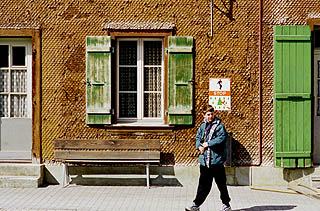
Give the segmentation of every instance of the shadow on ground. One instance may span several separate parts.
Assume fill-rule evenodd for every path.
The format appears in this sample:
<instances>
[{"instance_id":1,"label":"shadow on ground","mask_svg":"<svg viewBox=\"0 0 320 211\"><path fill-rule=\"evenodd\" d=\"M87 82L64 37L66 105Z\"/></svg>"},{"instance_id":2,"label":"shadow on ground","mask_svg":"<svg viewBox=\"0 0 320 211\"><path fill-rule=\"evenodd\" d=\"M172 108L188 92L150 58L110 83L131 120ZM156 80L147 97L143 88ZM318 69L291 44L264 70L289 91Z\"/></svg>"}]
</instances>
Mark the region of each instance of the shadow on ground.
<instances>
[{"instance_id":1,"label":"shadow on ground","mask_svg":"<svg viewBox=\"0 0 320 211\"><path fill-rule=\"evenodd\" d=\"M82 175L78 175L75 177L71 178L71 180L70 184L82 185L105 186L146 186L146 179L144 178L105 178L97 176L98 177L93 177L89 178ZM157 186L169 186L182 187L182 184L175 178L165 178L161 175L159 175L155 178L150 178L150 185Z\"/></svg>"},{"instance_id":2,"label":"shadow on ground","mask_svg":"<svg viewBox=\"0 0 320 211\"><path fill-rule=\"evenodd\" d=\"M95 185L130 186L146 186L146 170L144 166L131 166L127 167L123 166L98 166L94 167L78 166L71 166L68 168L71 176L70 184L85 185ZM150 185L161 186L171 186L182 187L182 185L179 181L175 176L174 167L164 167L150 166Z\"/></svg>"},{"instance_id":3,"label":"shadow on ground","mask_svg":"<svg viewBox=\"0 0 320 211\"><path fill-rule=\"evenodd\" d=\"M235 211L266 211L283 210L291 210L295 208L297 206L291 205L270 205L266 206L255 206L248 208L240 209L232 210Z\"/></svg>"}]
</instances>

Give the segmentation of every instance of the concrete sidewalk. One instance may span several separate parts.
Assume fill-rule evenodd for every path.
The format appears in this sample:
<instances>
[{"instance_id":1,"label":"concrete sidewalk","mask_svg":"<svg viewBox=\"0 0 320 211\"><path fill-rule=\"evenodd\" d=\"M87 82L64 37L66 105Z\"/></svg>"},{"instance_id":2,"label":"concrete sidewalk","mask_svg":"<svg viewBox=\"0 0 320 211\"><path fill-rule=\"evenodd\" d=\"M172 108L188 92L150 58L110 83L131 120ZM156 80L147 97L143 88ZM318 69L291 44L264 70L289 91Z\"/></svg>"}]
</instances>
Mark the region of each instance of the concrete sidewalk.
<instances>
[{"instance_id":1,"label":"concrete sidewalk","mask_svg":"<svg viewBox=\"0 0 320 211\"><path fill-rule=\"evenodd\" d=\"M127 211L131 210L144 211L162 211L166 210L173 211L183 211L185 206L193 200L196 190L196 186L182 187L158 187L154 186L149 189L145 187L139 186L83 186L71 185L65 188L58 186L51 186L34 189L12 189L6 188L0 189L0 210L25 210L29 211L34 210L48 211L59 210L63 211L80 210L87 211L91 210L108 211ZM231 204L233 210L253 211L254 210L268 211L275 210L283 210L320 211L320 200L315 199L302 195L252 190L247 186L228 186L229 191L232 199ZM201 207L201 211L216 211L220 209L221 205L217 189L214 185L213 188L205 203Z\"/></svg>"}]
</instances>

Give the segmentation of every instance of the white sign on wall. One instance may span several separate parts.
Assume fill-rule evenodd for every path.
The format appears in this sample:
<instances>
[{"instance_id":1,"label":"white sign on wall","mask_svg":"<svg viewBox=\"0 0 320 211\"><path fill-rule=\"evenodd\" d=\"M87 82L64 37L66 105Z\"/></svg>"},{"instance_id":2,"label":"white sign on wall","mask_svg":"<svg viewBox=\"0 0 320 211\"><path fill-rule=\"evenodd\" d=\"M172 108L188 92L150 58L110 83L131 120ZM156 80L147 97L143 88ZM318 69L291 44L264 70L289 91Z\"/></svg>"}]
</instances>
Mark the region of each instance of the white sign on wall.
<instances>
[{"instance_id":1,"label":"white sign on wall","mask_svg":"<svg viewBox=\"0 0 320 211\"><path fill-rule=\"evenodd\" d=\"M213 78L209 79L209 105L213 106L215 110L231 110L231 93L230 78Z\"/></svg>"}]
</instances>

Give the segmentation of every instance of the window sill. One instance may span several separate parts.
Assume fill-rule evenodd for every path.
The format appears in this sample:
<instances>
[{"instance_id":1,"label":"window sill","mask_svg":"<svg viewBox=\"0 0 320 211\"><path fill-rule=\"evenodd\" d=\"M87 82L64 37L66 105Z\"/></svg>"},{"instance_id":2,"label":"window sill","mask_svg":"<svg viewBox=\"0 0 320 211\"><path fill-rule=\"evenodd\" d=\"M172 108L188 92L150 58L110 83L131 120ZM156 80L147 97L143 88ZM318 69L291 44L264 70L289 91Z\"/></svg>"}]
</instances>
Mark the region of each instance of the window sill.
<instances>
[{"instance_id":1,"label":"window sill","mask_svg":"<svg viewBox=\"0 0 320 211\"><path fill-rule=\"evenodd\" d=\"M124 134L139 135L147 135L151 134L158 135L170 135L173 131L174 127L164 124L163 121L150 121L130 122L126 121L126 122L123 121L118 123L107 126L108 130L108 132L112 135L120 135Z\"/></svg>"},{"instance_id":2,"label":"window sill","mask_svg":"<svg viewBox=\"0 0 320 211\"><path fill-rule=\"evenodd\" d=\"M154 127L161 128L172 128L174 127L167 125L149 124L139 123L141 124L122 123L118 123L116 124L112 124L111 127L119 128L124 127L137 127L156 128Z\"/></svg>"},{"instance_id":3,"label":"window sill","mask_svg":"<svg viewBox=\"0 0 320 211\"><path fill-rule=\"evenodd\" d=\"M112 124L112 127L168 127L168 125L164 124L163 120L150 120L138 121L122 120L118 120L118 122L114 124Z\"/></svg>"}]
</instances>

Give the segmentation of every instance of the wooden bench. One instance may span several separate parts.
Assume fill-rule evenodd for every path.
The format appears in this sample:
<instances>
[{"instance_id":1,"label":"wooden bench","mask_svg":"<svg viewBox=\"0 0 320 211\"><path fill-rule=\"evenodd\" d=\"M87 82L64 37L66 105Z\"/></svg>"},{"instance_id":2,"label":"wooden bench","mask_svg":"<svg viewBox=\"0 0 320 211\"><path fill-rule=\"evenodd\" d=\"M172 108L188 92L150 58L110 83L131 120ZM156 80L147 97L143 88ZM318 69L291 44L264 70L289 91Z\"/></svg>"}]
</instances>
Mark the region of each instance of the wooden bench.
<instances>
[{"instance_id":1,"label":"wooden bench","mask_svg":"<svg viewBox=\"0 0 320 211\"><path fill-rule=\"evenodd\" d=\"M160 140L151 139L149 140L124 139L118 140L94 140L56 139L54 146L54 159L63 163L62 174L62 186L65 187L65 182L66 180L68 185L70 180L68 166L69 163L79 164L90 163L106 163L137 164L144 164L146 167L146 174L147 186L149 189L150 183L150 177L149 170L150 164L160 164Z\"/></svg>"}]
</instances>

